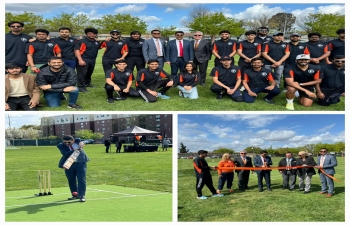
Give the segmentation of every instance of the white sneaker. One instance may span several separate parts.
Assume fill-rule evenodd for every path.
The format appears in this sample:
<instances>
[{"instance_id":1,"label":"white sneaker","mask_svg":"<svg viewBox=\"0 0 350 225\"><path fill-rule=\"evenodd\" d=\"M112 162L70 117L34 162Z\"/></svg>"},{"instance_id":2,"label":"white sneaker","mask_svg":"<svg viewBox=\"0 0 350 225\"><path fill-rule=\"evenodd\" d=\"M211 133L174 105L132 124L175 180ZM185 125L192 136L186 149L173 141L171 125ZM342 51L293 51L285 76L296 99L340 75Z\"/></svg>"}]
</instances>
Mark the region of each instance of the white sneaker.
<instances>
[{"instance_id":1,"label":"white sneaker","mask_svg":"<svg viewBox=\"0 0 350 225\"><path fill-rule=\"evenodd\" d=\"M240 91L244 91L245 89L245 87L243 85L240 89Z\"/></svg>"},{"instance_id":2,"label":"white sneaker","mask_svg":"<svg viewBox=\"0 0 350 225\"><path fill-rule=\"evenodd\" d=\"M298 91L295 92L295 97L299 97L300 95Z\"/></svg>"}]
</instances>

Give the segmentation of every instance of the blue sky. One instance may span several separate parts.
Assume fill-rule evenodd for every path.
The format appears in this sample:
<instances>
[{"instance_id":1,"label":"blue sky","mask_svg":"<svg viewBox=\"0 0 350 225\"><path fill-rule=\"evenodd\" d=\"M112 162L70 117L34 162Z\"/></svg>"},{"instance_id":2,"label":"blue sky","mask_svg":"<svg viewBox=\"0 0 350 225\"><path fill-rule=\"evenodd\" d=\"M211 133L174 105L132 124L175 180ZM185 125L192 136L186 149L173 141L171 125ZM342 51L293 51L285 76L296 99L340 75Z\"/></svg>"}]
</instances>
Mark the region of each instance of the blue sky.
<instances>
[{"instance_id":1,"label":"blue sky","mask_svg":"<svg viewBox=\"0 0 350 225\"><path fill-rule=\"evenodd\" d=\"M302 114L298 115L274 114L214 114L216 115L202 114L192 115L186 114L178 114L178 143L183 142L186 147L192 152L196 152L201 149L211 151L220 147L225 147L238 151L249 146L254 146L263 148L267 148L272 145L273 148L282 147L295 147L302 146L306 144L327 143L332 143L341 141L345 141L345 126L344 115L334 114Z\"/></svg>"},{"instance_id":2,"label":"blue sky","mask_svg":"<svg viewBox=\"0 0 350 225\"><path fill-rule=\"evenodd\" d=\"M117 4L61 4L37 4L23 3L19 4L7 3L5 6L5 11L15 13L13 14L22 13L25 11L32 12L39 15L43 15L46 18L51 18L56 15L58 15L62 12L78 14L85 14L94 19L100 18L102 15L109 14L124 13L139 17L148 24L148 31L159 25L163 27L172 25L176 26L179 30L187 31L188 29L181 24L180 21L187 18L189 11L197 4L185 3L169 3L165 4L155 3L139 3ZM292 4L288 3L280 4L265 4L261 3L257 4L216 4L210 3L204 5L212 10L210 11L222 12L227 16L237 19L245 19L249 18L253 15L263 12L272 15L281 12L285 12L292 13L297 16L304 15L311 13L321 12L326 13L336 13L345 14L345 5L340 3L329 4ZM181 2L185 1L177 1Z\"/></svg>"},{"instance_id":3,"label":"blue sky","mask_svg":"<svg viewBox=\"0 0 350 225\"><path fill-rule=\"evenodd\" d=\"M26 114L24 114L20 112L16 112L9 114L5 114L5 128L8 128L9 126L9 120L12 128L19 128L24 125L40 125L40 121L42 117L53 116L59 115L63 115L65 113L49 113L45 114L44 112L40 113L36 112L26 112Z\"/></svg>"}]
</instances>

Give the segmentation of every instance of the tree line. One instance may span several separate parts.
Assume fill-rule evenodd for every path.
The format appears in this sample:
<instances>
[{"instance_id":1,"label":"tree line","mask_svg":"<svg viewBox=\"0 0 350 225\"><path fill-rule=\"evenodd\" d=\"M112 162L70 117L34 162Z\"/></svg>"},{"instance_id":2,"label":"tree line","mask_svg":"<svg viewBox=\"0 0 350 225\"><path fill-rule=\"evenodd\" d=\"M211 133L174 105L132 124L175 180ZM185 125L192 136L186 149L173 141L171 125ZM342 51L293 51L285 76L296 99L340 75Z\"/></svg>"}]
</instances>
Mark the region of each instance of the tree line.
<instances>
[{"instance_id":1,"label":"tree line","mask_svg":"<svg viewBox=\"0 0 350 225\"><path fill-rule=\"evenodd\" d=\"M199 30L215 39L221 30L229 30L232 36L240 37L247 30L257 30L260 26L265 26L269 27L270 31L281 31L287 33L298 32L302 34L307 34L311 32L319 32L324 36L333 37L337 36L335 32L337 29L345 27L345 16L338 13L311 13L297 17L290 13L278 13L273 15L266 13L252 15L249 19L239 20L225 16L223 12L215 12L202 4L193 8L189 13L187 19L180 21L181 25L189 28L191 32ZM98 19L90 19L87 15L63 12L50 18L45 18L41 15L37 15L31 12L26 11L21 14L14 14L10 12L5 12L5 30L9 21L22 21L25 25L25 33L32 33L39 28L44 28L50 31L57 31L61 27L69 27L73 36L84 34L84 29L88 27L94 27L99 30L99 33L108 33L114 29L118 29L122 34L127 35L134 30L139 30L142 34L151 32L147 29L148 25L139 18L128 14L107 14ZM176 26L161 26L159 25L152 28L161 30L163 39L174 34L177 28Z\"/></svg>"}]
</instances>

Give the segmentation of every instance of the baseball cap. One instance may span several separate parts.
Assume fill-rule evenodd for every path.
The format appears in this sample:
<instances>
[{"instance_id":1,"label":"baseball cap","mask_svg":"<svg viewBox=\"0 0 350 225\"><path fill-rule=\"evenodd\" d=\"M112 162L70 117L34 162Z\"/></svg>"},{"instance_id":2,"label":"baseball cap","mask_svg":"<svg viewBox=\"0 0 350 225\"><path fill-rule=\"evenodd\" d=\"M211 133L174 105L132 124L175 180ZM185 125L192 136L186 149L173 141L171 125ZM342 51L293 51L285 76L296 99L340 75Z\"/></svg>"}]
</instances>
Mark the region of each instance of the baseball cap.
<instances>
[{"instance_id":1,"label":"baseball cap","mask_svg":"<svg viewBox=\"0 0 350 225\"><path fill-rule=\"evenodd\" d=\"M283 36L284 35L283 32L277 32L273 33L273 36L277 36L282 35Z\"/></svg>"},{"instance_id":2,"label":"baseball cap","mask_svg":"<svg viewBox=\"0 0 350 225\"><path fill-rule=\"evenodd\" d=\"M112 30L111 29L110 34L113 33L119 33L120 35L120 31L116 30Z\"/></svg>"},{"instance_id":3,"label":"baseball cap","mask_svg":"<svg viewBox=\"0 0 350 225\"><path fill-rule=\"evenodd\" d=\"M310 55L302 54L298 55L297 54L296 60L304 59L308 59L309 60L310 59Z\"/></svg>"},{"instance_id":4,"label":"baseball cap","mask_svg":"<svg viewBox=\"0 0 350 225\"><path fill-rule=\"evenodd\" d=\"M228 56L224 56L220 58L220 61L231 60L232 60L232 58Z\"/></svg>"},{"instance_id":5,"label":"baseball cap","mask_svg":"<svg viewBox=\"0 0 350 225\"><path fill-rule=\"evenodd\" d=\"M199 150L198 153L198 155L204 154L209 152L204 150Z\"/></svg>"},{"instance_id":6,"label":"baseball cap","mask_svg":"<svg viewBox=\"0 0 350 225\"><path fill-rule=\"evenodd\" d=\"M302 36L298 33L292 33L290 36L290 37L295 36L297 36L301 37Z\"/></svg>"}]
</instances>

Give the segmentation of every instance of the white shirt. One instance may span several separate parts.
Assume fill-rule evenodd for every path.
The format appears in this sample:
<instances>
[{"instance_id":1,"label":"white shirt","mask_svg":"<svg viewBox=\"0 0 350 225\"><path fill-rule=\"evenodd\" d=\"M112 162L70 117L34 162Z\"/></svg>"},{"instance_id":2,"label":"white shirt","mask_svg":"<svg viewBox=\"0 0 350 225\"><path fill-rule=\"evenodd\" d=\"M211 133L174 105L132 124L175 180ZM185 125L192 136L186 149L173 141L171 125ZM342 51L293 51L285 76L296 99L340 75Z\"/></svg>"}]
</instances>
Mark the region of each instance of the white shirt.
<instances>
[{"instance_id":1,"label":"white shirt","mask_svg":"<svg viewBox=\"0 0 350 225\"><path fill-rule=\"evenodd\" d=\"M157 49L157 43L159 43L160 51L160 52L159 56L163 56L162 45L162 43L158 37L158 39L154 38L153 39L154 43Z\"/></svg>"},{"instance_id":2,"label":"white shirt","mask_svg":"<svg viewBox=\"0 0 350 225\"><path fill-rule=\"evenodd\" d=\"M177 49L178 57L180 57L180 46L179 42L181 42L182 44L182 48L183 50L182 50L184 53L183 45L183 40L176 40Z\"/></svg>"}]
</instances>

